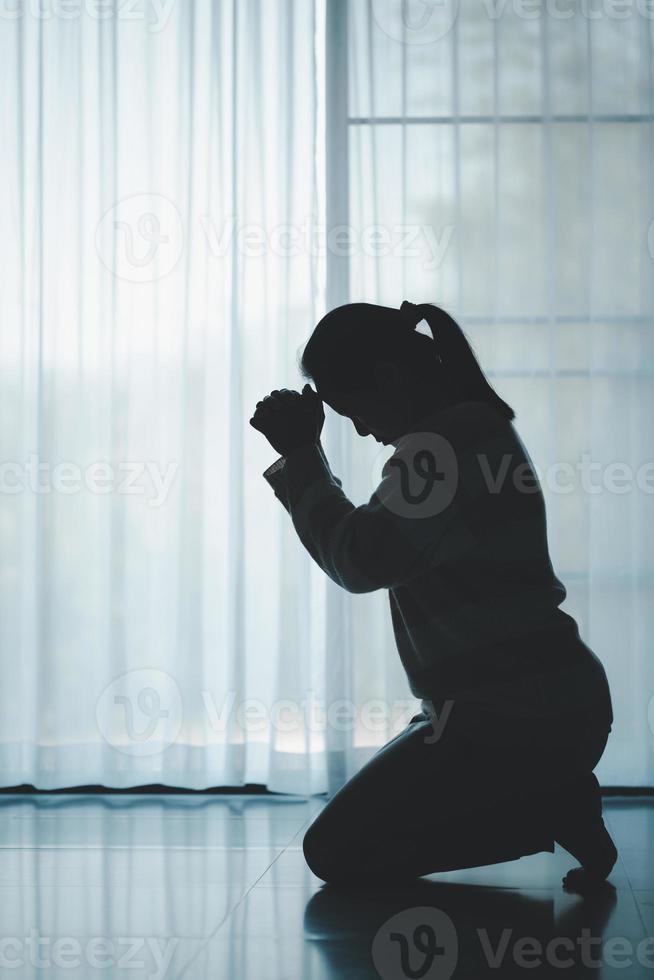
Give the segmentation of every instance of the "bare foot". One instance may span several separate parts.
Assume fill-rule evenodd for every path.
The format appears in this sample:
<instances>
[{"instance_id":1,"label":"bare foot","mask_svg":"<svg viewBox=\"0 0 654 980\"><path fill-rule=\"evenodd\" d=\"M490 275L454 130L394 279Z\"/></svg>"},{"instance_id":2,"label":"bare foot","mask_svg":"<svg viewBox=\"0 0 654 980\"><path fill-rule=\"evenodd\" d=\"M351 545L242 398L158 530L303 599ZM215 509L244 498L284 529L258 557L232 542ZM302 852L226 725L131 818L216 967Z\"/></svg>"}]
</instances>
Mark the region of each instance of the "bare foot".
<instances>
[{"instance_id":1,"label":"bare foot","mask_svg":"<svg viewBox=\"0 0 654 980\"><path fill-rule=\"evenodd\" d=\"M615 891L614 886L604 877L598 876L581 867L570 870L562 879L564 890L568 892L585 896L604 892Z\"/></svg>"},{"instance_id":2,"label":"bare foot","mask_svg":"<svg viewBox=\"0 0 654 980\"><path fill-rule=\"evenodd\" d=\"M574 836L559 835L556 841L578 859L582 867L573 869L562 879L565 889L584 893L595 890L603 884L611 871L617 859L617 850L602 820L600 824L586 829L585 833Z\"/></svg>"},{"instance_id":3,"label":"bare foot","mask_svg":"<svg viewBox=\"0 0 654 980\"><path fill-rule=\"evenodd\" d=\"M584 894L602 887L617 860L617 849L604 824L602 817L601 792L595 777L592 773L580 778L569 797L564 797L559 808L555 826L555 840L579 861L581 867L572 869L563 879L564 889Z\"/></svg>"}]
</instances>

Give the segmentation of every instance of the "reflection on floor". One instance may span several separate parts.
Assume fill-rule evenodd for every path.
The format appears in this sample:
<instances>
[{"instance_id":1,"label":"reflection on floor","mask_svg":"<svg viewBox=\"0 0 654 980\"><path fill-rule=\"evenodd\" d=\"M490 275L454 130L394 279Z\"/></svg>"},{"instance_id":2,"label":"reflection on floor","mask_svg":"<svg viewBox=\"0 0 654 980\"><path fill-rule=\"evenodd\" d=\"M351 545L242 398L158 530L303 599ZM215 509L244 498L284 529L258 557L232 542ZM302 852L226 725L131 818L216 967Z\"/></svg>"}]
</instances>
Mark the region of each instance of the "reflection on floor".
<instances>
[{"instance_id":1,"label":"reflection on floor","mask_svg":"<svg viewBox=\"0 0 654 980\"><path fill-rule=\"evenodd\" d=\"M589 901L563 893L560 878L573 862L564 852L536 855L512 863L423 878L401 889L345 892L322 885L305 866L301 846L303 831L323 804L317 799L275 796L54 796L0 796L0 976L27 978L45 977L214 978L218 980L319 980L368 977L385 980L511 977L654 977L654 847L654 800L617 798L606 802L606 819L621 854L611 879L614 888Z\"/></svg>"}]
</instances>

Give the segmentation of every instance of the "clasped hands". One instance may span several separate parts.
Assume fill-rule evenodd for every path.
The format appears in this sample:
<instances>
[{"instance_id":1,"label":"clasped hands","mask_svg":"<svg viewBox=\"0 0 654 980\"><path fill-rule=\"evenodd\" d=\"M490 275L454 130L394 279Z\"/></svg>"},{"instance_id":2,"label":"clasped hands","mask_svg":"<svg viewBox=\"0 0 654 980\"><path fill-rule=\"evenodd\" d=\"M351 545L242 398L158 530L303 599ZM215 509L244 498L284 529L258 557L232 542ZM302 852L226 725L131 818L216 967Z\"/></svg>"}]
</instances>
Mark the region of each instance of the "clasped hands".
<instances>
[{"instance_id":1,"label":"clasped hands","mask_svg":"<svg viewBox=\"0 0 654 980\"><path fill-rule=\"evenodd\" d=\"M322 400L308 383L301 392L287 389L275 390L256 404L255 411L250 421L250 425L262 433L277 452L282 456L286 456L295 449L319 442L324 420L324 410Z\"/></svg>"}]
</instances>

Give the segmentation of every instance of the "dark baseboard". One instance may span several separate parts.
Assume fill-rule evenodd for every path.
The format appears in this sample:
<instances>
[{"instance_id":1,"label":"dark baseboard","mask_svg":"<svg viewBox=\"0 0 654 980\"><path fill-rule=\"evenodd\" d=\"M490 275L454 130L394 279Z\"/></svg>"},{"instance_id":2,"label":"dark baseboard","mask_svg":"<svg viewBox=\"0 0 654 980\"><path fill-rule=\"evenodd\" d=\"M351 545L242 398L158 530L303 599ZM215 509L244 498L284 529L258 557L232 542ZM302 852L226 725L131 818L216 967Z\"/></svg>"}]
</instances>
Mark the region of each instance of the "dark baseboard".
<instances>
[{"instance_id":1,"label":"dark baseboard","mask_svg":"<svg viewBox=\"0 0 654 980\"><path fill-rule=\"evenodd\" d=\"M88 795L99 794L112 796L129 795L177 795L200 796L223 795L265 795L272 796L295 795L272 792L264 784L248 784L241 786L212 787L205 789L197 790L160 784L150 784L124 788L116 788L99 785L86 785L49 790L38 789L28 784L11 787L0 787L0 795ZM654 787L609 786L601 788L603 797L654 797Z\"/></svg>"},{"instance_id":2,"label":"dark baseboard","mask_svg":"<svg viewBox=\"0 0 654 980\"><path fill-rule=\"evenodd\" d=\"M610 787L602 787L602 795L605 797L626 797L649 796L654 796L654 787L628 787L612 786Z\"/></svg>"},{"instance_id":3,"label":"dark baseboard","mask_svg":"<svg viewBox=\"0 0 654 980\"><path fill-rule=\"evenodd\" d=\"M107 787L102 785L86 785L49 790L38 789L28 783L18 786L0 788L0 795L83 795L101 794L106 795L128 795L132 794L149 795L165 794L170 795L252 795L250 794L277 796L282 794L272 792L263 785L257 784L248 784L241 786L212 787L205 789L197 790L160 784L150 784L124 788Z\"/></svg>"}]
</instances>

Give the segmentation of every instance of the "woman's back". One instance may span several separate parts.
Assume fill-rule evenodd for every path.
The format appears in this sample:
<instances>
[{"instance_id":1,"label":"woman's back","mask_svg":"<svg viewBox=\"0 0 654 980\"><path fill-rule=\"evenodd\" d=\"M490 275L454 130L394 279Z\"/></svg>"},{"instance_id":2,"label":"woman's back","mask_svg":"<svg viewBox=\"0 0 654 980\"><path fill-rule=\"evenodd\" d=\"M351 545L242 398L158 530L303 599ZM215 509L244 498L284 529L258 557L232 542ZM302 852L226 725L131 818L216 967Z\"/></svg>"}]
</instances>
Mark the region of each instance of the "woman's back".
<instances>
[{"instance_id":1,"label":"woman's back","mask_svg":"<svg viewBox=\"0 0 654 980\"><path fill-rule=\"evenodd\" d=\"M567 592L554 572L549 556L544 499L532 462L512 423L500 417L487 403L466 402L438 412L421 422L422 429L401 439L385 470L398 466L397 456L408 466L433 432L445 447L444 481L449 481L452 495L450 524L435 544L432 562L414 577L389 590L396 642L414 694L422 698L449 698L482 703L510 713L548 715L591 701L601 700L605 714L611 709L602 665L579 637L576 621L560 608ZM430 521L424 520L425 532L429 535ZM425 554L429 554L429 541L425 541Z\"/></svg>"}]
</instances>

